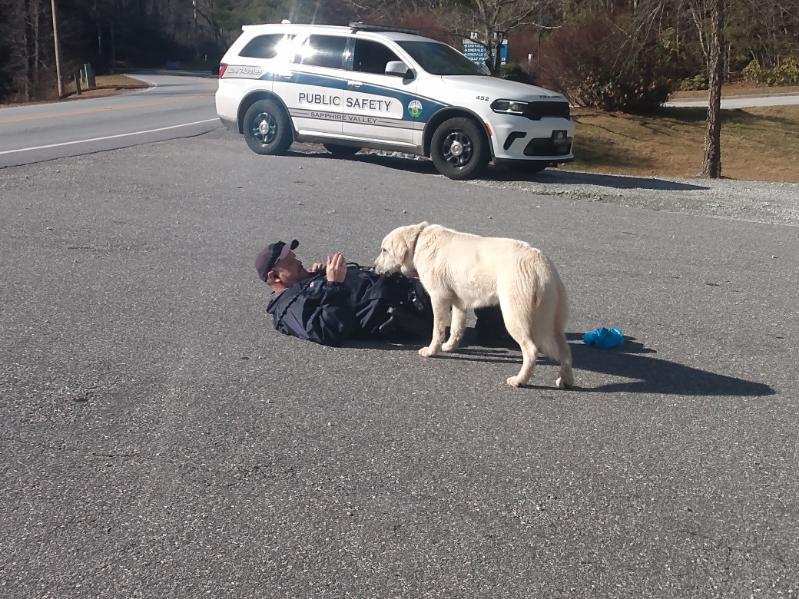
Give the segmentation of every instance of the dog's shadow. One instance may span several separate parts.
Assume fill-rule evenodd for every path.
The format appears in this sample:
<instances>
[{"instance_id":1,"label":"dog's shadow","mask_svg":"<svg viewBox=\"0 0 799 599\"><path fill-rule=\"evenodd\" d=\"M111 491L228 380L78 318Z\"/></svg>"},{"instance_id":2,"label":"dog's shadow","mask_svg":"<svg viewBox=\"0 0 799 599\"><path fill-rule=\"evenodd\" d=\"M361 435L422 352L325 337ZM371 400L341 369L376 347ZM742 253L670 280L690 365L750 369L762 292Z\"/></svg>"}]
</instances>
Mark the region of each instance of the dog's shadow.
<instances>
[{"instance_id":1,"label":"dog's shadow","mask_svg":"<svg viewBox=\"0 0 799 599\"><path fill-rule=\"evenodd\" d=\"M652 393L697 396L715 395L728 396L760 396L775 395L775 390L768 385L695 368L651 356L657 352L631 337L625 337L625 342L619 347L609 350L599 349L582 344L582 335L578 333L567 333L573 356L573 363L576 370L586 370L631 379L630 381L609 383L593 387L576 387L575 390L588 391ZM518 346L511 339L489 343L479 341L475 329L469 328L465 333L461 348L451 353L441 354L435 358L502 364L522 364ZM425 342L417 340L400 343L365 341L353 342L347 345L354 347L407 351L421 347ZM538 364L556 364L547 358L539 357ZM528 384L527 388L551 388Z\"/></svg>"}]
</instances>

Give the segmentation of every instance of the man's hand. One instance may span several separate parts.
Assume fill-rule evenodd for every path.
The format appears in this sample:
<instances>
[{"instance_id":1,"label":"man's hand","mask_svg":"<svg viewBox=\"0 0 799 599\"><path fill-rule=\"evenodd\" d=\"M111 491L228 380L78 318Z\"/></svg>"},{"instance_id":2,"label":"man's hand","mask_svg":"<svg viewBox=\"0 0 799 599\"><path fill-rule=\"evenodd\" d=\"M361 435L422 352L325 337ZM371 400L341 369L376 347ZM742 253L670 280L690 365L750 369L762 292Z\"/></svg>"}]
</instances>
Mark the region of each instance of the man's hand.
<instances>
[{"instance_id":1,"label":"man's hand","mask_svg":"<svg viewBox=\"0 0 799 599\"><path fill-rule=\"evenodd\" d=\"M344 281L346 273L346 266L343 254L338 252L329 257L328 255L326 269L326 280L331 283L339 283Z\"/></svg>"},{"instance_id":2,"label":"man's hand","mask_svg":"<svg viewBox=\"0 0 799 599\"><path fill-rule=\"evenodd\" d=\"M314 262L311 266L309 270L310 273L312 273L316 274L321 272L325 270L325 265L322 263L318 262Z\"/></svg>"}]
</instances>

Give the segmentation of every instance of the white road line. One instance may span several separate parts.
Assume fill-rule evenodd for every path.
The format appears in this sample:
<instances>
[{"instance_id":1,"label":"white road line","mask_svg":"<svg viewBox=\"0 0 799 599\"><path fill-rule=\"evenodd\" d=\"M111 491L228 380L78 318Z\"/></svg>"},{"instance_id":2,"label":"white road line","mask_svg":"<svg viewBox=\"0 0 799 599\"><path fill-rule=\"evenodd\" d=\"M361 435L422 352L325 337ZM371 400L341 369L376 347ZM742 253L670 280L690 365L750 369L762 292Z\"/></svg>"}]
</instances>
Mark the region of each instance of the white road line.
<instances>
[{"instance_id":1,"label":"white road line","mask_svg":"<svg viewBox=\"0 0 799 599\"><path fill-rule=\"evenodd\" d=\"M106 140L157 132L174 129L182 127L213 122L218 122L219 118L214 118L171 126L153 129L107 136L58 143L32 147L16 149L12 150L0 151L0 155L58 147L77 144Z\"/></svg>"}]
</instances>

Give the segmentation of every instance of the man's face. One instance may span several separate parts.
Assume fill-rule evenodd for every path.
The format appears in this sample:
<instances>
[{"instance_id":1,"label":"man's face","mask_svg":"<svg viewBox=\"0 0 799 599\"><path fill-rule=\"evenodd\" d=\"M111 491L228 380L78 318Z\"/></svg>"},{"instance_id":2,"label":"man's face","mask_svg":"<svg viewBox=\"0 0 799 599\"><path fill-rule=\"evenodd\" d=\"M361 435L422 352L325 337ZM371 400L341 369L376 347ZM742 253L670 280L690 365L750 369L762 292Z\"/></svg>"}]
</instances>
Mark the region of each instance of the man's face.
<instances>
[{"instance_id":1,"label":"man's face","mask_svg":"<svg viewBox=\"0 0 799 599\"><path fill-rule=\"evenodd\" d=\"M299 261L293 251L289 251L286 256L275 263L272 269L275 273L276 277L280 279L284 286L289 287L310 275L304 268L301 261Z\"/></svg>"}]
</instances>

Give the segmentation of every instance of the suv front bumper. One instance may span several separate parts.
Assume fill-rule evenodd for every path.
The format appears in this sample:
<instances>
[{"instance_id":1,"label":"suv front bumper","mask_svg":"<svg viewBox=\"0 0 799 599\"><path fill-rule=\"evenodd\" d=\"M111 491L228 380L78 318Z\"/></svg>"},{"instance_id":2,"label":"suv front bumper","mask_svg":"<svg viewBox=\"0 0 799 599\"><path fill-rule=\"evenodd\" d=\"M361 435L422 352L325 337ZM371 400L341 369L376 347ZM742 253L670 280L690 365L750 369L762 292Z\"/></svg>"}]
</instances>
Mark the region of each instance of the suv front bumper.
<instances>
[{"instance_id":1,"label":"suv front bumper","mask_svg":"<svg viewBox=\"0 0 799 599\"><path fill-rule=\"evenodd\" d=\"M534 120L523 117L510 115L500 119L492 119L488 126L492 133L491 138L494 159L498 162L505 161L517 161L559 163L573 160L574 123L568 118L544 118Z\"/></svg>"}]
</instances>

